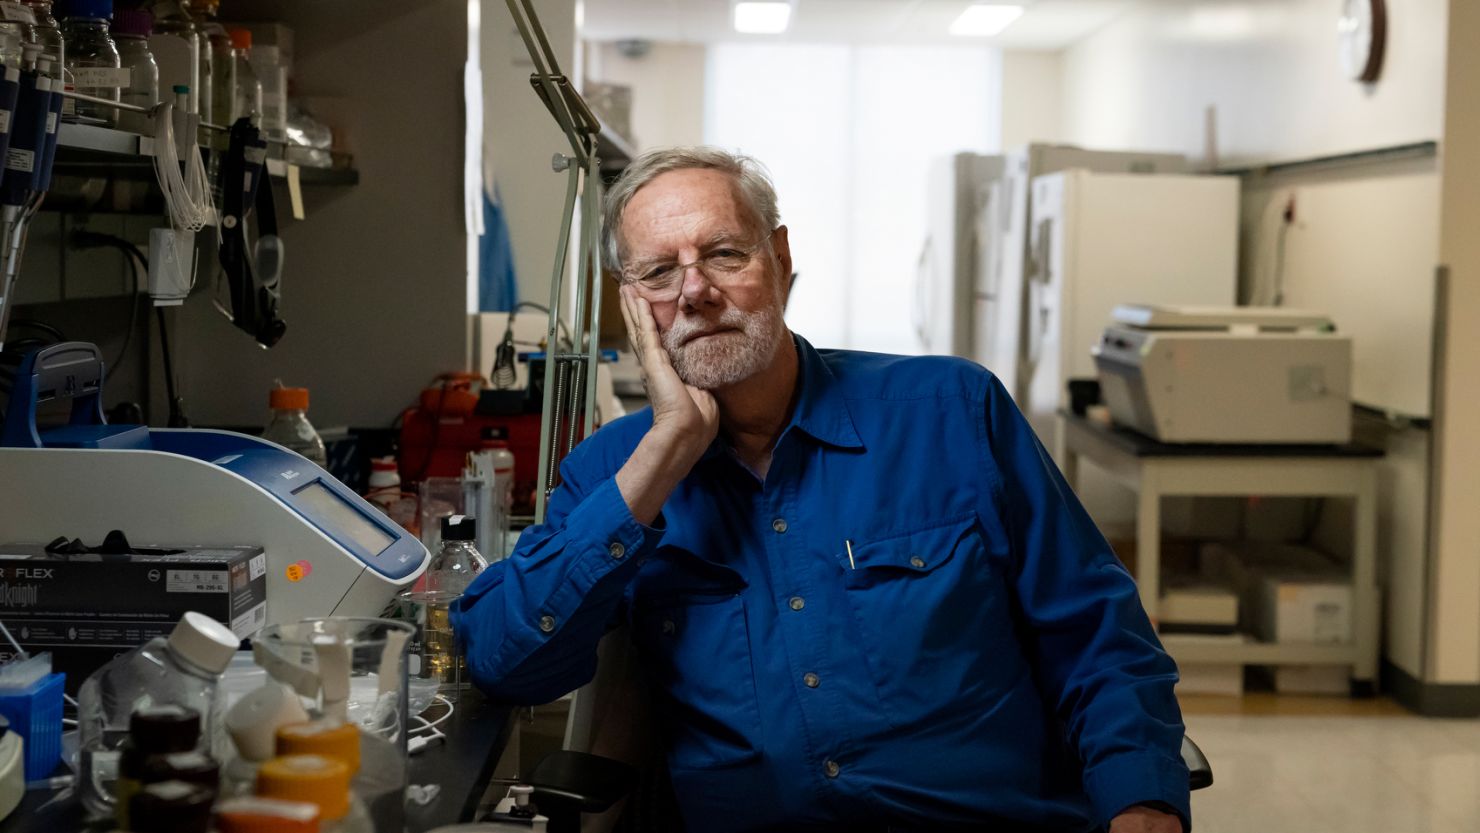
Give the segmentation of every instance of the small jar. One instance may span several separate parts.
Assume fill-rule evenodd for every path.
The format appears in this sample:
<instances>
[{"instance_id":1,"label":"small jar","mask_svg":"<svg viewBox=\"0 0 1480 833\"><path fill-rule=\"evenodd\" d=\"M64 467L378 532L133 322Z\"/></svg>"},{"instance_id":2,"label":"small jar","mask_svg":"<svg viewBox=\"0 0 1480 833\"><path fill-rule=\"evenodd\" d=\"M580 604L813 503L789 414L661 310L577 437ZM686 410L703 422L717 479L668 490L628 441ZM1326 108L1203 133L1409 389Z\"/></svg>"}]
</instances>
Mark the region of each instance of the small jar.
<instances>
[{"instance_id":1,"label":"small jar","mask_svg":"<svg viewBox=\"0 0 1480 833\"><path fill-rule=\"evenodd\" d=\"M129 85L122 90L121 102L151 109L159 100L159 70L149 46L148 38L153 28L152 14L146 10L121 9L114 13L111 31L119 53L121 68L129 72ZM153 134L153 121L148 115L121 109L117 121L119 128L142 134Z\"/></svg>"},{"instance_id":2,"label":"small jar","mask_svg":"<svg viewBox=\"0 0 1480 833\"><path fill-rule=\"evenodd\" d=\"M111 36L110 21L113 11L113 0L64 0L58 5L63 16L61 29L66 45L66 69L72 76L73 89L78 93L115 102L121 100L121 89L128 84L127 73L122 70L117 46ZM76 101L73 114L77 120L92 120L111 125L116 123L117 113L115 108L89 101Z\"/></svg>"}]
</instances>

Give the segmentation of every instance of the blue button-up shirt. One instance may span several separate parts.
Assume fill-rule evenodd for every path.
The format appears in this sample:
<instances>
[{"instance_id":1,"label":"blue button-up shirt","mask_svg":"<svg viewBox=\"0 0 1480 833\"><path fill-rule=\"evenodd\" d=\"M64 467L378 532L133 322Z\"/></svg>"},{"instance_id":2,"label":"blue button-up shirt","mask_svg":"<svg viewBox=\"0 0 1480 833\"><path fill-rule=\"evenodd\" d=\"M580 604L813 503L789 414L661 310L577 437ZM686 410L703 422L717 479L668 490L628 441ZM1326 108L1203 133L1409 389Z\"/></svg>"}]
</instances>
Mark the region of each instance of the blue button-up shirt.
<instances>
[{"instance_id":1,"label":"blue button-up shirt","mask_svg":"<svg viewBox=\"0 0 1480 833\"><path fill-rule=\"evenodd\" d=\"M1188 773L1178 753L1184 729L1172 690L1177 675L1139 603L1136 589L995 376L963 360L816 350L799 337L800 392L763 481L716 443L669 497L653 528L634 520L613 478L652 423L647 409L606 425L568 456L544 525L526 530L514 555L479 575L453 614L474 681L492 697L524 703L547 702L593 678L596 643L613 622L626 621L654 691L673 787L690 831L739 831L983 825L995 830L1094 831L1131 804L1163 801L1188 819Z\"/></svg>"}]
</instances>

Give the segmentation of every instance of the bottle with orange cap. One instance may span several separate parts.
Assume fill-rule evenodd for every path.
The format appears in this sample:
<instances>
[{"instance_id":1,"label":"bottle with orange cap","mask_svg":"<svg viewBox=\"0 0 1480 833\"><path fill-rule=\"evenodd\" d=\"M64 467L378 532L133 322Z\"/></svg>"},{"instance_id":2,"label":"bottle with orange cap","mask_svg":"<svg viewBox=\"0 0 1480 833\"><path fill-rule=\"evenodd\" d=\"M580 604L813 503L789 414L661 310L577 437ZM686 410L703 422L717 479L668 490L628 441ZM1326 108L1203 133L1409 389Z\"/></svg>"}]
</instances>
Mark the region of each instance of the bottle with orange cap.
<instances>
[{"instance_id":1,"label":"bottle with orange cap","mask_svg":"<svg viewBox=\"0 0 1480 833\"><path fill-rule=\"evenodd\" d=\"M278 757L264 763L258 773L257 792L259 797L312 804L318 808L321 833L374 833L374 825L362 802L355 800L350 788L352 769L341 759L320 754L291 754Z\"/></svg>"},{"instance_id":2,"label":"bottle with orange cap","mask_svg":"<svg viewBox=\"0 0 1480 833\"><path fill-rule=\"evenodd\" d=\"M272 413L269 421L262 434L262 438L274 442L300 454L312 462L322 467L328 465L323 441L306 416L309 405L309 391L305 388L284 387L280 381L269 392L269 405Z\"/></svg>"},{"instance_id":3,"label":"bottle with orange cap","mask_svg":"<svg viewBox=\"0 0 1480 833\"><path fill-rule=\"evenodd\" d=\"M219 803L216 808L216 833L321 833L320 812L317 805L301 801L293 801L255 796L247 796L228 799Z\"/></svg>"}]
</instances>

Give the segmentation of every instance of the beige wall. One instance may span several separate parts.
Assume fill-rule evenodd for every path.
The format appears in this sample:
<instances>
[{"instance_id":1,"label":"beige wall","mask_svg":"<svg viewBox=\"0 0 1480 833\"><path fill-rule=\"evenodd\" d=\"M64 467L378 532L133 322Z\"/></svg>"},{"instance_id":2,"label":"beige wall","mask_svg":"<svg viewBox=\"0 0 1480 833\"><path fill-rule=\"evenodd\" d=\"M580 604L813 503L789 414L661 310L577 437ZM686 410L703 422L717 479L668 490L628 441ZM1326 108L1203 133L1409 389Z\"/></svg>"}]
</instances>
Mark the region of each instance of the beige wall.
<instances>
[{"instance_id":1,"label":"beige wall","mask_svg":"<svg viewBox=\"0 0 1480 833\"><path fill-rule=\"evenodd\" d=\"M308 188L306 221L290 220L285 192L279 192L277 205L285 248L283 314L289 330L279 345L266 352L215 311L208 286L184 306L173 343L188 414L199 424L254 425L266 422L268 390L274 379L311 388L311 418L318 427L388 425L437 371L460 369L465 362L466 244L463 205L463 104L461 84L467 44L466 0L426 0L412 4L387 0L365 0L347 17L341 5L280 1L255 8L260 18L284 20L296 29L296 88L301 95L343 101L334 114L361 176L357 187ZM393 65L417 68L415 73L385 71Z\"/></svg>"},{"instance_id":2,"label":"beige wall","mask_svg":"<svg viewBox=\"0 0 1480 833\"><path fill-rule=\"evenodd\" d=\"M1216 107L1216 149L1220 165L1291 160L1442 138L1447 149L1480 143L1453 122L1467 102L1445 97L1447 43L1473 43L1480 30L1451 28L1449 0L1413 0L1389 5L1392 20L1382 79L1366 87L1341 76L1334 32L1338 4L1324 1L1162 0L1147 2L1065 52L1062 59L1062 140L1097 147L1172 150L1206 161L1206 107ZM1242 271L1247 287L1259 241L1270 234L1264 207L1295 196L1300 226L1290 234L1285 275L1288 303L1331 308L1365 344L1415 353L1403 372L1424 376L1428 367L1434 269L1440 261L1465 262L1465 226L1473 229L1480 218L1460 207L1477 204L1478 171L1457 166L1454 152L1439 159L1415 159L1317 171L1293 171L1246 181ZM1477 343L1472 329L1450 323L1450 414L1433 433L1415 428L1380 432L1390 453L1383 466L1380 535L1387 606L1386 658L1427 682L1480 682L1480 519L1473 511L1480 493L1470 462L1480 448L1464 445L1469 429L1458 413L1475 398ZM1430 488L1429 449L1431 438L1439 447L1442 513L1431 531L1424 521ZM1456 297L1447 318L1480 314L1480 296L1469 300L1456 266ZM1461 62L1449 68L1448 89L1472 89L1475 82ZM1403 395L1392 392L1393 410L1416 412L1408 385Z\"/></svg>"},{"instance_id":3,"label":"beige wall","mask_svg":"<svg viewBox=\"0 0 1480 833\"><path fill-rule=\"evenodd\" d=\"M1009 150L1034 142L1061 142L1063 106L1062 81L1063 53L1036 51L1004 51L1002 55L1001 148Z\"/></svg>"},{"instance_id":4,"label":"beige wall","mask_svg":"<svg viewBox=\"0 0 1480 833\"><path fill-rule=\"evenodd\" d=\"M1429 643L1429 670L1437 682L1480 682L1480 510L1480 432L1476 431L1480 394L1480 258L1480 120L1480 99L1473 92L1480 87L1480 57L1473 48L1480 39L1480 5L1471 0L1450 0L1448 89L1443 140L1440 256L1449 271L1447 308L1442 328L1440 392L1436 422L1437 442L1433 544L1435 557L1431 575L1431 620L1433 632L1444 636Z\"/></svg>"},{"instance_id":5,"label":"beige wall","mask_svg":"<svg viewBox=\"0 0 1480 833\"><path fill-rule=\"evenodd\" d=\"M481 58L483 67L485 160L498 187L512 243L520 300L548 304L550 282L564 200L565 178L550 168L553 154L570 152L568 143L528 81L534 67L505 4L496 0L483 0ZM535 6L564 73L579 79L575 43L575 0L541 0Z\"/></svg>"},{"instance_id":6,"label":"beige wall","mask_svg":"<svg viewBox=\"0 0 1480 833\"><path fill-rule=\"evenodd\" d=\"M1392 19L1383 79L1370 89L1341 77L1335 32L1339 4L1330 0L1158 0L1141 6L1067 51L1064 61L1064 139L1089 146L1172 150L1203 158L1205 107L1217 108L1219 153L1224 163L1301 158L1438 138L1442 128L1443 108L1446 0L1409 0L1390 4Z\"/></svg>"},{"instance_id":7,"label":"beige wall","mask_svg":"<svg viewBox=\"0 0 1480 833\"><path fill-rule=\"evenodd\" d=\"M590 48L589 77L609 83L628 85L633 88L630 136L625 137L639 150L675 145L699 144L703 142L705 97L706 48L697 44L654 43L650 52L639 58L626 57L613 43L591 43Z\"/></svg>"}]
</instances>

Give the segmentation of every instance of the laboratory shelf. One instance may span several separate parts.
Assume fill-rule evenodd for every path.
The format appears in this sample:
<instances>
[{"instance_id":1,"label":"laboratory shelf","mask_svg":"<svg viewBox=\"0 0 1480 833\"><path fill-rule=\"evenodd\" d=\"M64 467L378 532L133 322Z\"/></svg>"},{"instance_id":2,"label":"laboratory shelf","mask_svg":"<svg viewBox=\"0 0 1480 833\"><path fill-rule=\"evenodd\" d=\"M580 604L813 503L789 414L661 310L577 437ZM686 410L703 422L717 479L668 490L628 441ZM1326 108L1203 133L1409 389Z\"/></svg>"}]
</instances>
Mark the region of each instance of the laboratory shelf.
<instances>
[{"instance_id":1,"label":"laboratory shelf","mask_svg":"<svg viewBox=\"0 0 1480 833\"><path fill-rule=\"evenodd\" d=\"M55 164L58 174L87 174L95 172L134 177L147 173L152 176L153 138L103 126L63 122L58 128L58 150ZM359 183L359 171L349 166L328 169L298 165L298 179L303 185L352 186ZM273 177L287 178L290 166L281 156L283 149L281 145L269 145L268 173ZM217 136L212 144L224 149L224 136Z\"/></svg>"},{"instance_id":2,"label":"laboratory shelf","mask_svg":"<svg viewBox=\"0 0 1480 833\"><path fill-rule=\"evenodd\" d=\"M1165 648L1179 663L1279 665L1353 665L1361 659L1361 651L1357 645L1349 643L1304 643L1248 642L1240 644L1214 642L1204 637L1162 634L1160 638Z\"/></svg>"}]
</instances>

